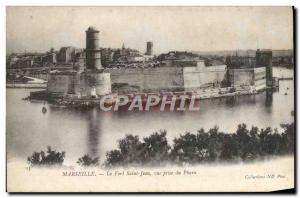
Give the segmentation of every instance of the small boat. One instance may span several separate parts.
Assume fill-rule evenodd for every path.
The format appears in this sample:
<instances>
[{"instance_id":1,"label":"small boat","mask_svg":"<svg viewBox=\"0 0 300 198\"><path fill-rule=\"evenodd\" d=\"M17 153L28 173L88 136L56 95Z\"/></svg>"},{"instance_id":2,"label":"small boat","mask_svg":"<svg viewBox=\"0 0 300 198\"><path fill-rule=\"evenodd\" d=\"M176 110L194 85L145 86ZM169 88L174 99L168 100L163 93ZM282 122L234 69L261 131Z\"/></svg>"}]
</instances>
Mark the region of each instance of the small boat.
<instances>
[{"instance_id":1,"label":"small boat","mask_svg":"<svg viewBox=\"0 0 300 198\"><path fill-rule=\"evenodd\" d=\"M46 114L45 113L47 112L47 108L45 107L42 108L42 113Z\"/></svg>"}]
</instances>

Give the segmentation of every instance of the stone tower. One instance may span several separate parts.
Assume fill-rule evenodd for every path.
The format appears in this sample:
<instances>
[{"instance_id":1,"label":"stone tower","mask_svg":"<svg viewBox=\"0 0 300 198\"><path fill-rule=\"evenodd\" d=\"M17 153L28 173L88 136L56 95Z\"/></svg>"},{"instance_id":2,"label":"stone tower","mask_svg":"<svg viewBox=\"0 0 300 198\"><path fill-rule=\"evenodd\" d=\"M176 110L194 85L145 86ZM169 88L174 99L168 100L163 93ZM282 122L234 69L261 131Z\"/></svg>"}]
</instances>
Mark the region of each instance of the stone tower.
<instances>
[{"instance_id":1,"label":"stone tower","mask_svg":"<svg viewBox=\"0 0 300 198\"><path fill-rule=\"evenodd\" d=\"M99 31L95 28L91 26L88 29L86 32L86 68L89 70L98 70L102 69L101 60L101 52L99 46Z\"/></svg>"},{"instance_id":2,"label":"stone tower","mask_svg":"<svg viewBox=\"0 0 300 198\"><path fill-rule=\"evenodd\" d=\"M259 48L256 52L256 67L265 67L266 69L266 86L271 88L273 85L273 80L272 63L272 51L270 50L259 50Z\"/></svg>"},{"instance_id":3,"label":"stone tower","mask_svg":"<svg viewBox=\"0 0 300 198\"><path fill-rule=\"evenodd\" d=\"M153 54L153 42L149 41L148 41L146 45L146 51L145 55L147 55L152 56Z\"/></svg>"}]
</instances>

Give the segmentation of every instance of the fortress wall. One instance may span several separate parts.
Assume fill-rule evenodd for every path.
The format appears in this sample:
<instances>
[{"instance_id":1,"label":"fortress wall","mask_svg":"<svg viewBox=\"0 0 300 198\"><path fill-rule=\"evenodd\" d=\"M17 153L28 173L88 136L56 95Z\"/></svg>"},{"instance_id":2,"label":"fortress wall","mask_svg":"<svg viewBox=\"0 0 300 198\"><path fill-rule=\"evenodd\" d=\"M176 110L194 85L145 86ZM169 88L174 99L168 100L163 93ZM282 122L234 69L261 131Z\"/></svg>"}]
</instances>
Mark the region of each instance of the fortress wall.
<instances>
[{"instance_id":1,"label":"fortress wall","mask_svg":"<svg viewBox=\"0 0 300 198\"><path fill-rule=\"evenodd\" d=\"M255 80L254 79L254 72L253 68L248 68L246 69L231 69L230 72L230 76L231 84L236 87L245 85L247 86L254 85Z\"/></svg>"},{"instance_id":2,"label":"fortress wall","mask_svg":"<svg viewBox=\"0 0 300 198\"><path fill-rule=\"evenodd\" d=\"M231 83L233 85L236 87L244 85L248 85L255 86L256 90L261 90L266 88L266 68L264 67L260 67L258 68L237 69L232 69L229 71Z\"/></svg>"},{"instance_id":3,"label":"fortress wall","mask_svg":"<svg viewBox=\"0 0 300 198\"><path fill-rule=\"evenodd\" d=\"M28 74L28 76L41 79L46 80L48 79L48 74L36 74L32 73L34 74L30 73L32 74Z\"/></svg>"},{"instance_id":4,"label":"fortress wall","mask_svg":"<svg viewBox=\"0 0 300 198\"><path fill-rule=\"evenodd\" d=\"M75 73L71 74L71 73L62 74L58 73L59 74L50 74L48 77L47 91L53 93L67 94L67 93L79 95L83 96L87 96L91 94L91 90L94 86L96 90L96 94L103 95L111 93L111 87L110 74L104 73Z\"/></svg>"},{"instance_id":5,"label":"fortress wall","mask_svg":"<svg viewBox=\"0 0 300 198\"><path fill-rule=\"evenodd\" d=\"M225 79L226 75L226 67L222 66L215 66L213 67L186 67L183 69L184 81L184 86L185 90L191 90L199 88L207 84L212 83L219 83Z\"/></svg>"},{"instance_id":6,"label":"fortress wall","mask_svg":"<svg viewBox=\"0 0 300 198\"><path fill-rule=\"evenodd\" d=\"M49 74L48 76L47 91L50 92L55 93L59 93L63 94L64 93L68 93L72 79L72 75L62 74Z\"/></svg>"},{"instance_id":7,"label":"fortress wall","mask_svg":"<svg viewBox=\"0 0 300 198\"><path fill-rule=\"evenodd\" d=\"M261 90L266 88L266 68L264 67L258 67L260 68L255 68L254 70L255 86L257 90Z\"/></svg>"},{"instance_id":8,"label":"fortress wall","mask_svg":"<svg viewBox=\"0 0 300 198\"><path fill-rule=\"evenodd\" d=\"M201 67L195 66L197 67L170 67L148 68L116 69L106 69L105 73L86 72L80 73L60 73L50 74L48 78L48 84L47 89L49 92L60 93L64 94L69 93L80 95L90 95L93 87L95 88L98 95L103 95L111 93L111 91L128 92L136 91L141 92L146 92L159 91L163 90L168 91L191 90L198 89L212 83L221 83L226 78L227 66ZM264 67L260 68L236 69L229 70L229 77L233 86L255 85L257 89L262 89L266 87L265 79L266 71Z\"/></svg>"},{"instance_id":9,"label":"fortress wall","mask_svg":"<svg viewBox=\"0 0 300 198\"><path fill-rule=\"evenodd\" d=\"M130 86L136 87L139 91L149 91L170 90L168 91L175 90L182 90L184 86L184 83L182 69L181 67L161 67L157 68L147 68L113 69L105 70L111 74L111 84L127 84Z\"/></svg>"},{"instance_id":10,"label":"fortress wall","mask_svg":"<svg viewBox=\"0 0 300 198\"><path fill-rule=\"evenodd\" d=\"M80 80L78 92L83 96L87 96L91 94L91 90L93 86L96 90L96 94L101 95L103 95L111 93L111 83L110 74L108 73L84 73L80 74Z\"/></svg>"}]
</instances>

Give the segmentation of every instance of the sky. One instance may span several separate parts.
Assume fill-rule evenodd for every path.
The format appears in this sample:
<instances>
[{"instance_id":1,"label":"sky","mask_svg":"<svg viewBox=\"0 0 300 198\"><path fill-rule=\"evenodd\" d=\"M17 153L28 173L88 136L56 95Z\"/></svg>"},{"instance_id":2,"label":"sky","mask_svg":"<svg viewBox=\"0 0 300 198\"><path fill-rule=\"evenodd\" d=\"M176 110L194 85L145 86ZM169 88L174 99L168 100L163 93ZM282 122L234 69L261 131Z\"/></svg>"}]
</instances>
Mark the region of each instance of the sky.
<instances>
[{"instance_id":1,"label":"sky","mask_svg":"<svg viewBox=\"0 0 300 198\"><path fill-rule=\"evenodd\" d=\"M80 48L84 48L85 44L85 31L90 26L96 27L100 32L100 47L120 48L124 42L126 48L127 47L139 50L143 53L146 49L146 41L152 41L154 45L153 50L155 54L166 52L173 50L182 51L210 51L225 50L248 49L293 49L293 15L291 7L6 7L6 43L7 53L18 52L43 52L48 51L52 47L57 50L61 47L66 46L74 46Z\"/></svg>"}]
</instances>

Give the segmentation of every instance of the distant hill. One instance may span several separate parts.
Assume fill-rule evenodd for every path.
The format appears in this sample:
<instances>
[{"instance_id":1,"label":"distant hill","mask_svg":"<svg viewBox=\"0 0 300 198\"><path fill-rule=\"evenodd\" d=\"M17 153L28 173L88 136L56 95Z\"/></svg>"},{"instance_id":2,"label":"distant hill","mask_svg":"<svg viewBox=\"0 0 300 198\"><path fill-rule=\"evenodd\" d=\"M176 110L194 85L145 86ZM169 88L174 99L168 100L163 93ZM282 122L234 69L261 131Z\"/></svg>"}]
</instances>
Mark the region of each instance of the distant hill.
<instances>
[{"instance_id":1,"label":"distant hill","mask_svg":"<svg viewBox=\"0 0 300 198\"><path fill-rule=\"evenodd\" d=\"M201 56L233 56L237 54L239 56L246 56L255 57L256 51L257 50L223 50L219 51L193 51L193 53L195 53ZM273 57L284 56L293 56L293 50L291 49L287 49L289 50L272 50L273 54Z\"/></svg>"}]
</instances>

